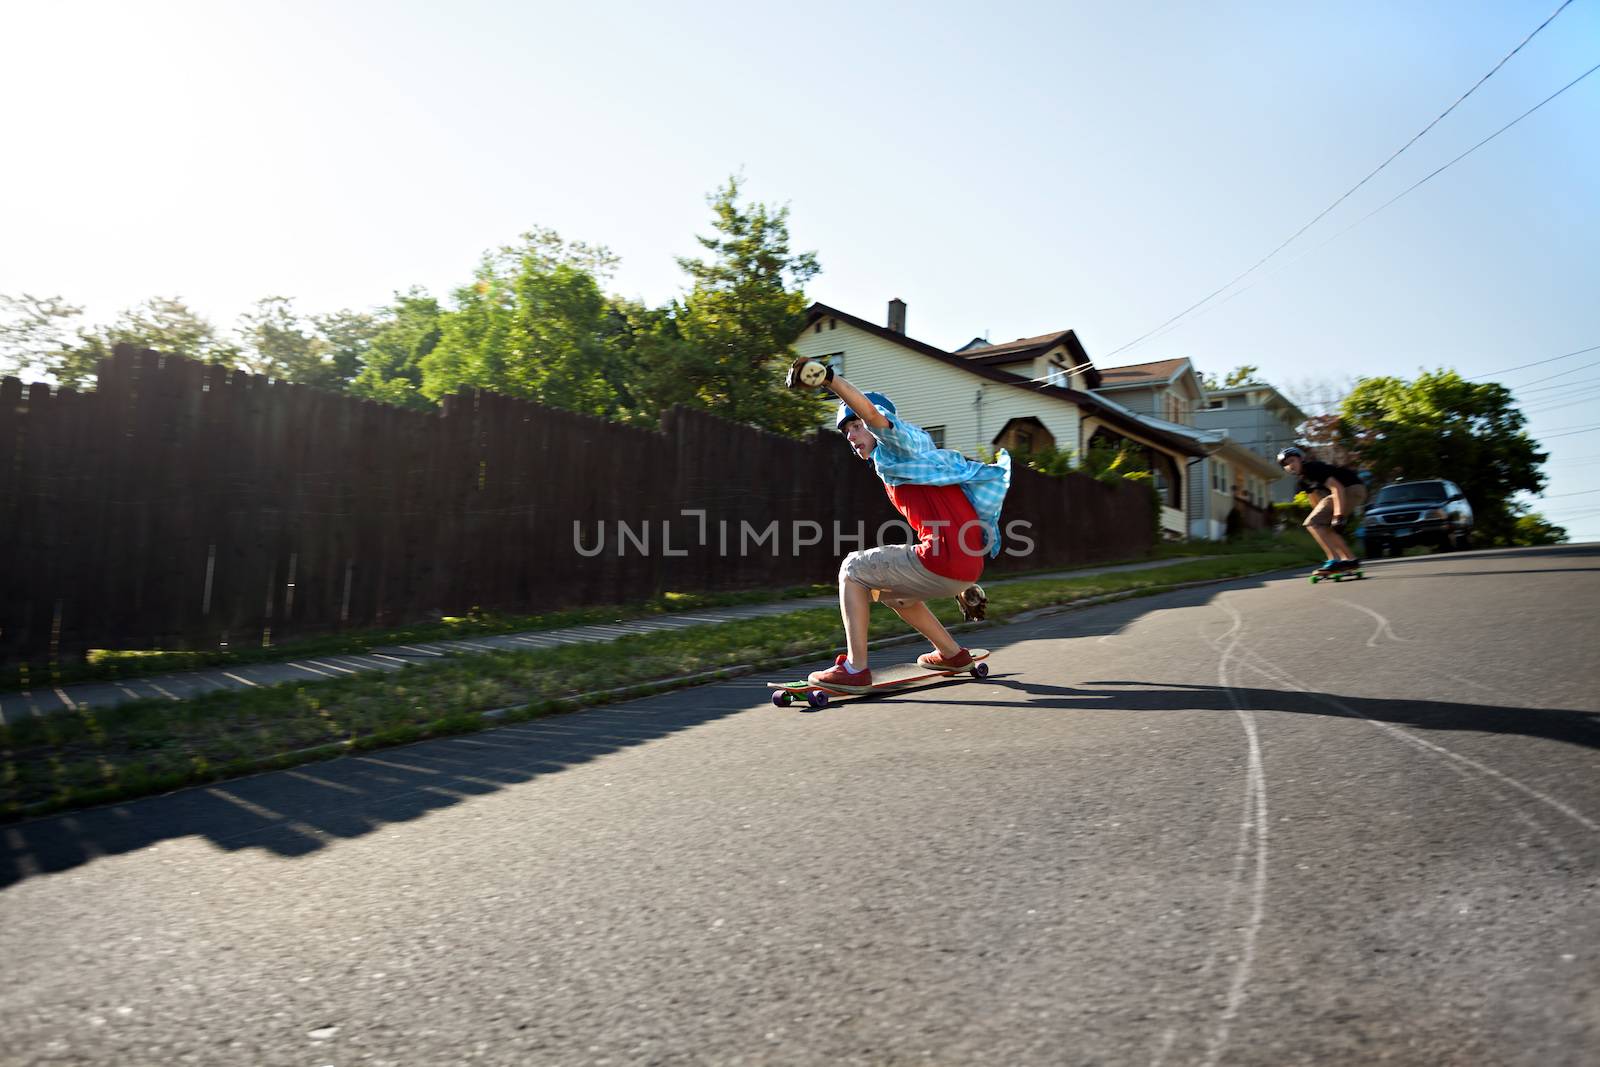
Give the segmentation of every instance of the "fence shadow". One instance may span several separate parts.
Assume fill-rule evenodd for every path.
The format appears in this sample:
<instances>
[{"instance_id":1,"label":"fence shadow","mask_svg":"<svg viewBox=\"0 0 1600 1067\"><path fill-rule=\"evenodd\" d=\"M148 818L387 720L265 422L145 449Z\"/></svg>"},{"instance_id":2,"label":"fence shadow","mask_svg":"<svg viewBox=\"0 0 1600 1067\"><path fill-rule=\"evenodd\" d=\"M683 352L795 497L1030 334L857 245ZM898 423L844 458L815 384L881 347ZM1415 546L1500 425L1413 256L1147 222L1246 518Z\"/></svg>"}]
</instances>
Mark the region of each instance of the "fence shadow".
<instances>
[{"instance_id":1,"label":"fence shadow","mask_svg":"<svg viewBox=\"0 0 1600 1067\"><path fill-rule=\"evenodd\" d=\"M630 704L596 708L462 736L445 738L177 791L169 794L0 827L0 889L37 875L66 871L88 862L179 838L200 836L221 850L263 849L287 858L310 855L337 843L584 763L616 751L656 740L750 708L756 703L751 686L735 684L683 690Z\"/></svg>"}]
</instances>

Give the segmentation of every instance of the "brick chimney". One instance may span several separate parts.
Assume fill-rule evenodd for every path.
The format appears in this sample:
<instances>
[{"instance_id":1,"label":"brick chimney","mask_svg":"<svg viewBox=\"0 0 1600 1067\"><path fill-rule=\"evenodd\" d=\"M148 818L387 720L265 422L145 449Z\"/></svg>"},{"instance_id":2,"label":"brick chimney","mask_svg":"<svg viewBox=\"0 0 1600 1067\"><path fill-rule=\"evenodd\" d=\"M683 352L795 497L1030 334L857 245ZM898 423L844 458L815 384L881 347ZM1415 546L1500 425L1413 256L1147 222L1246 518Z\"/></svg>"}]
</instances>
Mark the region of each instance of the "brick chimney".
<instances>
[{"instance_id":1,"label":"brick chimney","mask_svg":"<svg viewBox=\"0 0 1600 1067\"><path fill-rule=\"evenodd\" d=\"M887 325L890 330L897 333L904 334L906 329L906 311L907 305L899 297L890 301L888 305L888 314Z\"/></svg>"}]
</instances>

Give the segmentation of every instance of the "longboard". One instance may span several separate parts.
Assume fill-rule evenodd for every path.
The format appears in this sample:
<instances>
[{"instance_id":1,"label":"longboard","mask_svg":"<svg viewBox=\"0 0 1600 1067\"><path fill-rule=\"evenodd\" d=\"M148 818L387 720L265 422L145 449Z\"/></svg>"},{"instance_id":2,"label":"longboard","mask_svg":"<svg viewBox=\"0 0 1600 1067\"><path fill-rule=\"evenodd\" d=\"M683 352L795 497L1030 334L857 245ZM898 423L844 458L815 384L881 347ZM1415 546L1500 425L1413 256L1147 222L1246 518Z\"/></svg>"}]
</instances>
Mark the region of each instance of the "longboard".
<instances>
[{"instance_id":1,"label":"longboard","mask_svg":"<svg viewBox=\"0 0 1600 1067\"><path fill-rule=\"evenodd\" d=\"M807 680L765 683L773 692L770 700L777 707L788 707L794 700L804 698L812 708L826 707L834 696L867 696L883 690L901 688L920 681L958 678L968 674L977 679L983 679L989 675L989 666L985 661L990 654L988 649L968 649L974 661L971 666L958 671L931 671L914 663L896 666L874 673L874 683L867 691L856 693L817 685Z\"/></svg>"},{"instance_id":2,"label":"longboard","mask_svg":"<svg viewBox=\"0 0 1600 1067\"><path fill-rule=\"evenodd\" d=\"M1330 580L1336 582L1364 579L1364 570L1358 569L1354 571L1347 570L1328 573L1313 572L1309 577L1313 585L1323 581Z\"/></svg>"}]
</instances>

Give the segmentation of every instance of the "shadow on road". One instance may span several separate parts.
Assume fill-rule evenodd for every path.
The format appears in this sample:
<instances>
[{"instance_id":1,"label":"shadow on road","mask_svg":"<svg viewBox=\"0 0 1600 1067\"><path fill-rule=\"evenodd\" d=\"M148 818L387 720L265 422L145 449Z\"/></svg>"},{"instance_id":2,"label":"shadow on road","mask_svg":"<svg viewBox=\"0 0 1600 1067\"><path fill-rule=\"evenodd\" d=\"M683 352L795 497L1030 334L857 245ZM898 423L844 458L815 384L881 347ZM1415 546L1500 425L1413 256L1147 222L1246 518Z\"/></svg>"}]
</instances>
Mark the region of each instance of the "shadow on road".
<instances>
[{"instance_id":1,"label":"shadow on road","mask_svg":"<svg viewBox=\"0 0 1600 1067\"><path fill-rule=\"evenodd\" d=\"M1373 698L1286 690L1139 681L1094 681L1075 688L996 678L991 683L1026 694L1023 701L968 701L968 706L1036 710L1041 708L1122 711L1233 711L1239 705L1254 711L1364 718L1424 730L1509 734L1556 741L1591 748L1600 748L1600 712L1575 711L1420 700Z\"/></svg>"},{"instance_id":2,"label":"shadow on road","mask_svg":"<svg viewBox=\"0 0 1600 1067\"><path fill-rule=\"evenodd\" d=\"M284 857L308 856L330 846L619 751L760 706L768 696L761 679L746 679L454 738L442 739L185 790L162 796L0 827L0 887L171 840L199 835L223 851L263 849ZM1600 748L1600 714L1343 696L1326 698L1376 720L1425 729L1514 733ZM1233 710L1228 690L1213 686L1175 685L1152 689L1147 682L1089 682L1101 688L1072 688L1025 682L998 672L989 682L1018 692L1018 700L963 702L973 707L1137 710ZM1204 604L1222 592L1303 580L1278 573L1101 605L1064 620L1058 636L1115 636L1150 611ZM1254 709L1326 715L1347 714L1311 693L1236 688L1230 691ZM1600 545L1517 551L1514 557L1600 555ZM1388 573L1440 561L1428 559L1386 561L1381 571ZM1001 648L1011 639L1003 628L984 640ZM1469 554L1475 559L1513 555L1498 551Z\"/></svg>"}]
</instances>

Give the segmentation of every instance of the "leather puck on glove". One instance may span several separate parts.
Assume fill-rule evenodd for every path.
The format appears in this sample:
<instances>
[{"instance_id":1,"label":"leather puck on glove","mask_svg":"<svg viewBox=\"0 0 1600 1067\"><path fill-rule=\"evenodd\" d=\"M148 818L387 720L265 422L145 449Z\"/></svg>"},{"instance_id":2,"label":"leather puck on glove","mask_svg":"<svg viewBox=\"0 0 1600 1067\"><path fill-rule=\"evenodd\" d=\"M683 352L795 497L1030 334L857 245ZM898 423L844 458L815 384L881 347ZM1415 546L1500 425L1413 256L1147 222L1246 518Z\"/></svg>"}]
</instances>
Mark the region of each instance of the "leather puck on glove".
<instances>
[{"instance_id":1,"label":"leather puck on glove","mask_svg":"<svg viewBox=\"0 0 1600 1067\"><path fill-rule=\"evenodd\" d=\"M831 367L824 363L801 357L792 364L788 373L786 383L789 388L815 388L820 387L831 381L834 375Z\"/></svg>"},{"instance_id":2,"label":"leather puck on glove","mask_svg":"<svg viewBox=\"0 0 1600 1067\"><path fill-rule=\"evenodd\" d=\"M799 371L799 377L802 383L809 387L816 387L822 385L828 378L827 367L821 363L811 362L802 366Z\"/></svg>"}]
</instances>

